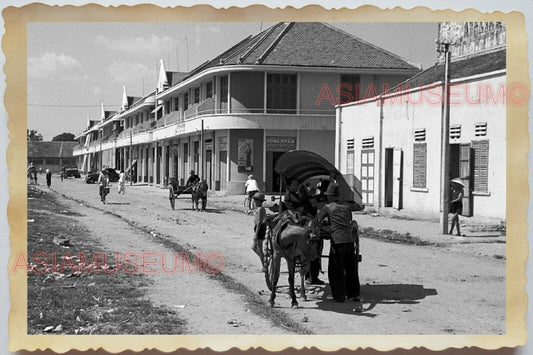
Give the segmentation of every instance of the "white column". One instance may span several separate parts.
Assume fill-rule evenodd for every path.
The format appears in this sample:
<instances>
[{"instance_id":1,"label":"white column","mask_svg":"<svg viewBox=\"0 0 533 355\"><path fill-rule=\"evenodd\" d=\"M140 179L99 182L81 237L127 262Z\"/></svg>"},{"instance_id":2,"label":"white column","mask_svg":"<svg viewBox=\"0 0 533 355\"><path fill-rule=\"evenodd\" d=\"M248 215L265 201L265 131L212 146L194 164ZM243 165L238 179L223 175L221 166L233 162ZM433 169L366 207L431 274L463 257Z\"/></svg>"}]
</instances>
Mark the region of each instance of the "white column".
<instances>
[{"instance_id":1,"label":"white column","mask_svg":"<svg viewBox=\"0 0 533 355\"><path fill-rule=\"evenodd\" d=\"M263 186L263 190L266 190L266 159L267 141L266 143L267 135L267 130L265 129L263 129L263 139L262 166L263 174L262 179L265 186Z\"/></svg>"},{"instance_id":2,"label":"white column","mask_svg":"<svg viewBox=\"0 0 533 355\"><path fill-rule=\"evenodd\" d=\"M166 167L168 162L167 162L166 158L166 154L168 147L167 145L163 144L162 145L162 155L160 169L160 182L163 187L164 185L164 179L166 176Z\"/></svg>"},{"instance_id":3,"label":"white column","mask_svg":"<svg viewBox=\"0 0 533 355\"><path fill-rule=\"evenodd\" d=\"M158 142L156 141L154 142L153 151L153 161L152 174L153 178L152 179L154 187L156 184L157 186L157 164L158 158L157 154L158 146Z\"/></svg>"}]
</instances>

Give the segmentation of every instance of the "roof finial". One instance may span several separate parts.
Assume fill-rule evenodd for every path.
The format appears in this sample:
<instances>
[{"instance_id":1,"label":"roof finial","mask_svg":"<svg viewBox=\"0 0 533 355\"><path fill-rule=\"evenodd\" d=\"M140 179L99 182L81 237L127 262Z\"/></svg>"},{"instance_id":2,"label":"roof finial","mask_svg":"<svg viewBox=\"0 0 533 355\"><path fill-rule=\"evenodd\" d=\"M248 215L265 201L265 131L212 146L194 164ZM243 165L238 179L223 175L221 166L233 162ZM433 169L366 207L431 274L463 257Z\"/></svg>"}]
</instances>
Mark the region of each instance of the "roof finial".
<instances>
[{"instance_id":1,"label":"roof finial","mask_svg":"<svg viewBox=\"0 0 533 355\"><path fill-rule=\"evenodd\" d=\"M128 104L128 99L126 91L126 86L123 86L123 95L121 107L121 111L123 111L127 109L129 105Z\"/></svg>"},{"instance_id":2,"label":"roof finial","mask_svg":"<svg viewBox=\"0 0 533 355\"><path fill-rule=\"evenodd\" d=\"M164 64L163 59L160 59L160 65L158 81L157 87L157 91L158 93L163 91L167 89L169 85Z\"/></svg>"}]
</instances>

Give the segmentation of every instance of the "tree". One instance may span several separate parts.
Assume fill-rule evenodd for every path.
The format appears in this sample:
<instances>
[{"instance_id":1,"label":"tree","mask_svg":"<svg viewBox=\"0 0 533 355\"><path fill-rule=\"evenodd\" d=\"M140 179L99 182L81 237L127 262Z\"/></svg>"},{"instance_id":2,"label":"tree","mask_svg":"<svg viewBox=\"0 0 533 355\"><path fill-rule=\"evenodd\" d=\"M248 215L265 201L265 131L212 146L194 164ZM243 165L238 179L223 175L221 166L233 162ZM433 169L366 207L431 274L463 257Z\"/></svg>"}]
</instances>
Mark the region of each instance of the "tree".
<instances>
[{"instance_id":1,"label":"tree","mask_svg":"<svg viewBox=\"0 0 533 355\"><path fill-rule=\"evenodd\" d=\"M41 141L43 140L43 136L36 131L38 130L28 130L27 128L27 141Z\"/></svg>"},{"instance_id":2,"label":"tree","mask_svg":"<svg viewBox=\"0 0 533 355\"><path fill-rule=\"evenodd\" d=\"M75 135L71 133L67 133L65 132L53 137L52 141L75 141Z\"/></svg>"}]
</instances>

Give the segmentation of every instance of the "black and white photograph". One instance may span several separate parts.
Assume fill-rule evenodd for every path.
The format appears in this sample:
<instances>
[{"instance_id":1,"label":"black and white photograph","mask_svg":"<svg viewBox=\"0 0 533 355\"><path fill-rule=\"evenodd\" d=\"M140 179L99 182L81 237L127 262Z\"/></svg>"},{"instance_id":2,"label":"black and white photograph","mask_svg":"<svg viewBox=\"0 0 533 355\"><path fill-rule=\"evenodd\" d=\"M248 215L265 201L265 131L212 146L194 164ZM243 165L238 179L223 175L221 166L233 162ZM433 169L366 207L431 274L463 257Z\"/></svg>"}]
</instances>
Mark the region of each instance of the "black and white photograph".
<instances>
[{"instance_id":1,"label":"black and white photograph","mask_svg":"<svg viewBox=\"0 0 533 355\"><path fill-rule=\"evenodd\" d=\"M13 250L9 273L26 276L26 335L70 335L281 335L308 336L310 346L317 335L449 336L460 344L484 346L468 337L508 335L508 264L509 162L508 107L524 105L528 100L528 82L510 82L507 76L508 25L503 15L500 21L389 21L372 22L342 21L109 21L29 21L26 26L27 84L27 111L26 251Z\"/></svg>"}]
</instances>

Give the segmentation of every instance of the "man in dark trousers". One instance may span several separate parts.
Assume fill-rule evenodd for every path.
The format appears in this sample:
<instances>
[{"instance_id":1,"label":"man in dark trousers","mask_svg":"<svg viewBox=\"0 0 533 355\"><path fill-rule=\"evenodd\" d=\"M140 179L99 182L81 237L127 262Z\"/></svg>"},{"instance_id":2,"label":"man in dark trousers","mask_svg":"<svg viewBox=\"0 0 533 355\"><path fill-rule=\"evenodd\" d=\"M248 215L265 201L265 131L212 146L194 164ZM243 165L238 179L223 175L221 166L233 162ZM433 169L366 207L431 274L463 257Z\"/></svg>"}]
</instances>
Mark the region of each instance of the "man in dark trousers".
<instances>
[{"instance_id":1,"label":"man in dark trousers","mask_svg":"<svg viewBox=\"0 0 533 355\"><path fill-rule=\"evenodd\" d=\"M328 276L333 297L336 302L345 302L345 299L359 301L360 288L355 251L355 246L356 238L352 231L352 213L347 204L339 201L339 186L335 183L330 183L325 194L328 200L328 204L323 207L318 214L318 222L328 218L330 223L331 231L330 250L329 255Z\"/></svg>"}]
</instances>

